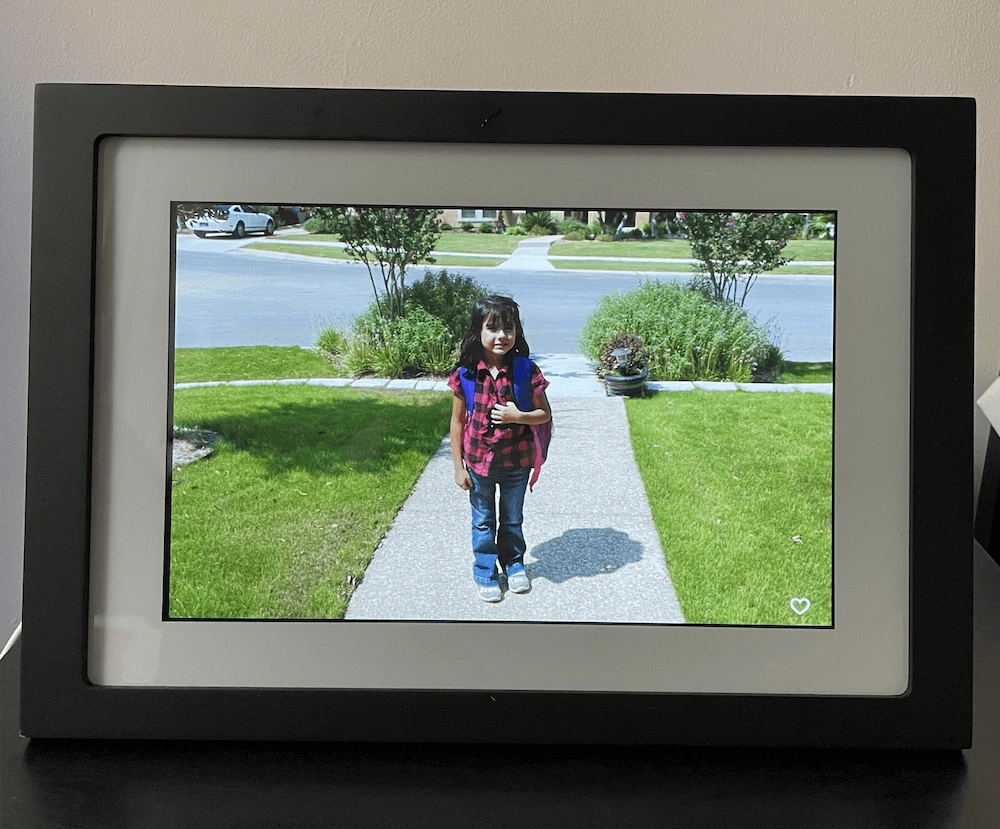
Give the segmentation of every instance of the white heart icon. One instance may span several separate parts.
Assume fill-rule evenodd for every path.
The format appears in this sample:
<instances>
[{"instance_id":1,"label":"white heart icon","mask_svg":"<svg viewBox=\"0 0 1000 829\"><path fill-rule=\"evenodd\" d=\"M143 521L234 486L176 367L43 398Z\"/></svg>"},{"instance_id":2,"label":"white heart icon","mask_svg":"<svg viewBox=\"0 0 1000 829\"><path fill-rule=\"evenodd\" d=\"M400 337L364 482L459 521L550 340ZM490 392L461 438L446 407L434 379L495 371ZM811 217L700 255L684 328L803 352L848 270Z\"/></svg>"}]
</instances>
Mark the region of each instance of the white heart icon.
<instances>
[{"instance_id":1,"label":"white heart icon","mask_svg":"<svg viewBox=\"0 0 1000 829\"><path fill-rule=\"evenodd\" d=\"M790 602L790 607L797 615L801 616L809 610L811 603L808 598L793 598Z\"/></svg>"}]
</instances>

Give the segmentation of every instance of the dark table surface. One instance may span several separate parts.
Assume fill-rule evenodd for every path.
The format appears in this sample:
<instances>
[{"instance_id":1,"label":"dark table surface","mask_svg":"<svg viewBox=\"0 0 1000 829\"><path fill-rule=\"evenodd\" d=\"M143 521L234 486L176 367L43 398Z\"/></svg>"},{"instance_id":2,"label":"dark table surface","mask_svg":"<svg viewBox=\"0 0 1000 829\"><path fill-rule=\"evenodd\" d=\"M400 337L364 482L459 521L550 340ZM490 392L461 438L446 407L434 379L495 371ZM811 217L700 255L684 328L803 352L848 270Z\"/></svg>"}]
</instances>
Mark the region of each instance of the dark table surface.
<instances>
[{"instance_id":1,"label":"dark table surface","mask_svg":"<svg viewBox=\"0 0 1000 829\"><path fill-rule=\"evenodd\" d=\"M433 825L437 827L518 827L606 826L749 827L830 829L965 827L1000 828L1000 568L978 547L975 565L975 713L973 749L962 752L897 752L453 746L70 741L28 741L18 735L19 643L0 661L0 826L10 829L25 827L184 827L253 827Z\"/></svg>"}]
</instances>

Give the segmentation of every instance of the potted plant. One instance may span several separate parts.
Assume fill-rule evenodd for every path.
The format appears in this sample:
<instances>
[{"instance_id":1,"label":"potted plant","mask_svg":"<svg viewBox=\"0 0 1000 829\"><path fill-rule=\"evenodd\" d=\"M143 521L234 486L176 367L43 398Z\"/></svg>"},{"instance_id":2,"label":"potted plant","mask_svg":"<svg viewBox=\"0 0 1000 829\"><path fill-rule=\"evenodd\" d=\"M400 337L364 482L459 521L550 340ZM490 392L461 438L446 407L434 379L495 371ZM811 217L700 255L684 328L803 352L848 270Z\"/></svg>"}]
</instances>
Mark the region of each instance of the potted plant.
<instances>
[{"instance_id":1,"label":"potted plant","mask_svg":"<svg viewBox=\"0 0 1000 829\"><path fill-rule=\"evenodd\" d=\"M640 336L626 332L622 332L613 337L602 348L599 371L605 381L606 393L613 396L643 396L645 388L645 382L649 374L647 349Z\"/></svg>"}]
</instances>

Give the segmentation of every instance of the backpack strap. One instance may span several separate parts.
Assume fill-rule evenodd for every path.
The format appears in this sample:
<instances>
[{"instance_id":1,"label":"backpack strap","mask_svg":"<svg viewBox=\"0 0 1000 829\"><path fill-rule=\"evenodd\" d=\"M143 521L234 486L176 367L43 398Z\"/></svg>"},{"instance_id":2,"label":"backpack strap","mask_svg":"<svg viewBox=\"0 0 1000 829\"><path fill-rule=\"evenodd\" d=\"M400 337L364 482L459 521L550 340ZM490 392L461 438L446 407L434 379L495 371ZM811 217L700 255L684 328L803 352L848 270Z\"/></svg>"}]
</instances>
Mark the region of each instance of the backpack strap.
<instances>
[{"instance_id":1,"label":"backpack strap","mask_svg":"<svg viewBox=\"0 0 1000 829\"><path fill-rule=\"evenodd\" d=\"M522 411L529 411L533 410L532 401L532 392L530 383L531 377L531 361L528 357L516 355L513 360L513 384L515 397L518 407Z\"/></svg>"},{"instance_id":2,"label":"backpack strap","mask_svg":"<svg viewBox=\"0 0 1000 829\"><path fill-rule=\"evenodd\" d=\"M459 372L459 378L466 401L467 410L470 418L473 412L474 404L476 379L475 372L463 366Z\"/></svg>"}]
</instances>

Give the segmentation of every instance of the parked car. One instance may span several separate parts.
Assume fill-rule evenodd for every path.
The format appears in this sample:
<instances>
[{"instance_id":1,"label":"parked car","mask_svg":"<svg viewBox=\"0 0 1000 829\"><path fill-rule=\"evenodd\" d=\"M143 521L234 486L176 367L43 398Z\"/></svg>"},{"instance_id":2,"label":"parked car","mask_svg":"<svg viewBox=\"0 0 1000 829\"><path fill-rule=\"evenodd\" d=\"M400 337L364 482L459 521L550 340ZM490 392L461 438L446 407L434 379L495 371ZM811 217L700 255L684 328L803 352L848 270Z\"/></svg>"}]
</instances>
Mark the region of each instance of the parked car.
<instances>
[{"instance_id":1,"label":"parked car","mask_svg":"<svg viewBox=\"0 0 1000 829\"><path fill-rule=\"evenodd\" d=\"M203 238L209 233L225 233L240 239L249 232L262 231L265 236L273 235L275 225L270 214L258 212L249 204L234 204L232 205L217 205L199 216L187 220L186 225L198 238Z\"/></svg>"}]
</instances>

